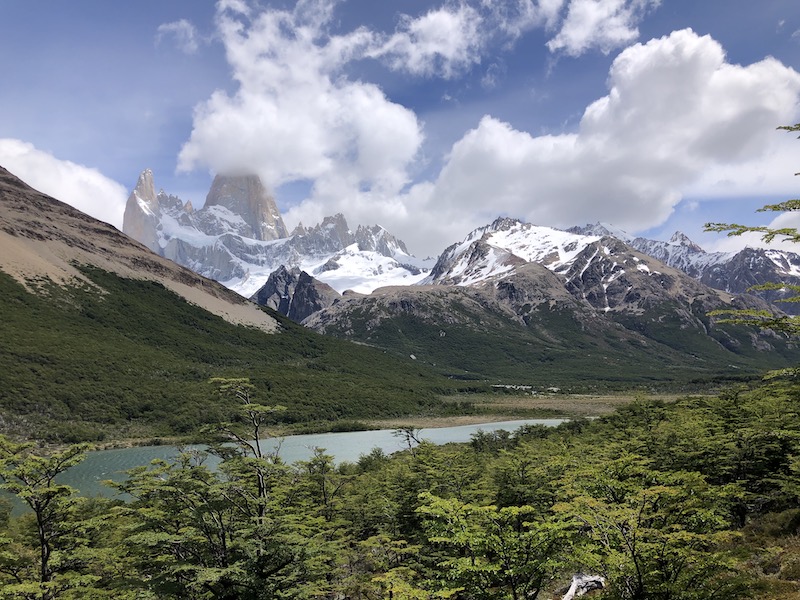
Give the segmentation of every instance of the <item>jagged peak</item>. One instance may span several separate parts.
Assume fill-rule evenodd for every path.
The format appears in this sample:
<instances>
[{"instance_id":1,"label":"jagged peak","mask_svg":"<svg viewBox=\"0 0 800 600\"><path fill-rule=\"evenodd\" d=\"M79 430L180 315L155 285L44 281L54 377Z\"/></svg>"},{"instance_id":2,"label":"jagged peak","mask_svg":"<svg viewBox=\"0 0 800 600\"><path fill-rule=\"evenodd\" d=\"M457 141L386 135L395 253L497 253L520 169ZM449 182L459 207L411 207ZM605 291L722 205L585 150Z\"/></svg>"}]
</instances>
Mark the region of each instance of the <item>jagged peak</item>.
<instances>
[{"instance_id":1,"label":"jagged peak","mask_svg":"<svg viewBox=\"0 0 800 600\"><path fill-rule=\"evenodd\" d=\"M566 232L582 235L598 236L603 237L608 236L613 237L628 243L635 239L632 235L610 223L599 221L593 224L587 224L584 226L574 226L567 229Z\"/></svg>"},{"instance_id":2,"label":"jagged peak","mask_svg":"<svg viewBox=\"0 0 800 600\"><path fill-rule=\"evenodd\" d=\"M330 216L325 216L320 224L320 227L329 227L334 226L346 229L349 232L349 226L347 223L345 216L341 213L337 213Z\"/></svg>"},{"instance_id":3,"label":"jagged peak","mask_svg":"<svg viewBox=\"0 0 800 600\"><path fill-rule=\"evenodd\" d=\"M157 195L155 189L154 179L152 170L148 168L142 171L138 178L137 183L134 189L134 193L137 197L145 202L152 207L156 205L157 201Z\"/></svg>"},{"instance_id":4,"label":"jagged peak","mask_svg":"<svg viewBox=\"0 0 800 600\"><path fill-rule=\"evenodd\" d=\"M237 174L233 175L217 174L212 183L211 188L206 198L205 207L221 206L240 216L251 227L253 239L262 240L271 240L289 237L274 199L263 185L259 176L254 174Z\"/></svg>"},{"instance_id":5,"label":"jagged peak","mask_svg":"<svg viewBox=\"0 0 800 600\"><path fill-rule=\"evenodd\" d=\"M485 229L489 231L498 231L507 230L519 225L523 224L521 220L515 218L507 217L498 217Z\"/></svg>"},{"instance_id":6,"label":"jagged peak","mask_svg":"<svg viewBox=\"0 0 800 600\"><path fill-rule=\"evenodd\" d=\"M682 232L676 231L670 239L668 243L675 245L684 246L696 251L701 252L705 252L702 248Z\"/></svg>"}]
</instances>

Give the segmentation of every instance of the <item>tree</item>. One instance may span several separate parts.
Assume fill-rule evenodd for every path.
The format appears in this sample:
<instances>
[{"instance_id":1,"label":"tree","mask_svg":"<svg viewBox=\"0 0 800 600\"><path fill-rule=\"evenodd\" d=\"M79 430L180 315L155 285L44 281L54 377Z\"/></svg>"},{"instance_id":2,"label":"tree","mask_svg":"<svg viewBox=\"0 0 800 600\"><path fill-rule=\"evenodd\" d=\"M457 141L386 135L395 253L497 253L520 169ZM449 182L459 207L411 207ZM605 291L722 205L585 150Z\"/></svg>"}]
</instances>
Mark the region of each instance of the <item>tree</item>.
<instances>
[{"instance_id":1,"label":"tree","mask_svg":"<svg viewBox=\"0 0 800 600\"><path fill-rule=\"evenodd\" d=\"M0 435L0 488L15 495L32 511L17 524L20 529L15 536L10 532L0 538L0 585L3 597L37 598L47 600L64 595L67 590L87 586L96 580L87 574L84 570L86 554L80 551L88 546L87 529L80 517L80 506L84 500L76 497L75 490L56 481L57 476L82 460L89 446L85 444L71 446L65 450L44 455L33 452L33 443L17 444Z\"/></svg>"},{"instance_id":2,"label":"tree","mask_svg":"<svg viewBox=\"0 0 800 600\"><path fill-rule=\"evenodd\" d=\"M579 540L584 543L576 553L587 572L603 574L609 585L606 597L622 600L662 599L689 600L739 597L744 591L736 575L736 561L725 549L736 536L730 529L731 505L739 493L737 486L710 486L699 472L662 472L654 470L646 458L623 452L617 459L605 458L598 464L589 457L564 476L563 502L554 507L574 528Z\"/></svg>"},{"instance_id":3,"label":"tree","mask_svg":"<svg viewBox=\"0 0 800 600\"><path fill-rule=\"evenodd\" d=\"M710 312L711 316L723 316L720 322L729 323L755 325L761 328L793 334L800 333L800 320L795 317L760 309L728 309ZM800 242L800 233L795 227L773 228L766 226L752 226L737 224L711 222L705 224L704 229L710 232L727 232L727 236L740 236L746 233L760 233L763 242L770 243L776 240L796 243ZM781 302L800 302L800 286L780 283L766 283L749 288L752 290L789 290L794 294L781 300ZM759 212L791 212L800 211L800 199L792 199L776 204L768 204L759 209ZM777 127L778 129L793 132L800 132L800 122L794 125Z\"/></svg>"},{"instance_id":4,"label":"tree","mask_svg":"<svg viewBox=\"0 0 800 600\"><path fill-rule=\"evenodd\" d=\"M493 505L483 506L463 502L457 499L444 499L425 492L421 497L425 503L418 509L424 518L423 524L431 542L447 551L446 558L439 564L443 569L445 588L454 592L462 589L464 598L486 598L535 599L544 586L550 582L564 565L564 549L567 544L566 527L563 523L548 517L531 506L511 506L499 508Z\"/></svg>"}]
</instances>

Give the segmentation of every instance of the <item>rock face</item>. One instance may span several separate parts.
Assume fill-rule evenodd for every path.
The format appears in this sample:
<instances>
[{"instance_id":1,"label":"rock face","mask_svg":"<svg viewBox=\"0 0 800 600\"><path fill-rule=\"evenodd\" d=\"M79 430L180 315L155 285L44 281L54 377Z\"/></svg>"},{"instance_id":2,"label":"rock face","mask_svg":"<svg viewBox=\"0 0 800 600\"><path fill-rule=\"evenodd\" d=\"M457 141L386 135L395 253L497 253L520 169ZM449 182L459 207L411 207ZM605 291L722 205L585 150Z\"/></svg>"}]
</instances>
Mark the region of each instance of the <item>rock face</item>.
<instances>
[{"instance_id":1,"label":"rock face","mask_svg":"<svg viewBox=\"0 0 800 600\"><path fill-rule=\"evenodd\" d=\"M365 287L414 282L424 277L424 262L409 255L404 243L379 226L359 226L354 234L341 214L327 217L318 225L308 228L299 225L289 235L275 202L255 175L231 177L216 176L202 209L194 210L190 202L184 203L177 197L156 191L152 172L147 170L142 173L126 205L123 231L160 255L224 284L248 298L263 285L271 272L282 266L297 267L343 291L353 287Z\"/></svg>"},{"instance_id":2,"label":"rock face","mask_svg":"<svg viewBox=\"0 0 800 600\"><path fill-rule=\"evenodd\" d=\"M142 172L134 189L128 199L124 214L124 224L123 228L126 234L148 247L152 251L159 253L159 246L157 233L159 209L155 188L152 171L148 169Z\"/></svg>"},{"instance_id":3,"label":"rock face","mask_svg":"<svg viewBox=\"0 0 800 600\"><path fill-rule=\"evenodd\" d=\"M262 306L270 307L298 323L315 313L339 301L341 295L329 286L315 279L303 271L296 267L289 269L282 266L270 275L266 283L250 299Z\"/></svg>"},{"instance_id":4,"label":"rock face","mask_svg":"<svg viewBox=\"0 0 800 600\"><path fill-rule=\"evenodd\" d=\"M274 199L270 196L256 175L236 176L227 176L217 175L213 182L202 211L210 213L216 212L214 207L222 207L234 215L238 215L244 223L236 229L239 235L261 241L275 240L288 237L288 233ZM208 233L213 235L212 231L204 230ZM214 221L210 221L211 229Z\"/></svg>"}]
</instances>

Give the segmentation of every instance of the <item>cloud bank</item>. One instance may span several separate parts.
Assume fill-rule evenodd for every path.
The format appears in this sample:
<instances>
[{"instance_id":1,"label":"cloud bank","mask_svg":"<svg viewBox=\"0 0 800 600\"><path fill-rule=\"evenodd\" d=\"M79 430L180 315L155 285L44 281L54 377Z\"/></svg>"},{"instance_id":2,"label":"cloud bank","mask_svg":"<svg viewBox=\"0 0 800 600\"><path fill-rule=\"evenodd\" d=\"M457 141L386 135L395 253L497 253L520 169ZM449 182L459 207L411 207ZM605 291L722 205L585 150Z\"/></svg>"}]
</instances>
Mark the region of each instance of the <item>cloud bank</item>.
<instances>
[{"instance_id":1,"label":"cloud bank","mask_svg":"<svg viewBox=\"0 0 800 600\"><path fill-rule=\"evenodd\" d=\"M686 30L628 48L615 59L608 76L609 93L586 108L576 133L535 137L487 115L453 147L444 168L433 185L426 184L412 197L421 211L431 210L445 217L438 220L471 228L464 215L486 212L487 207L536 223L558 226L573 226L576 214L585 222L605 220L634 233L663 223L688 190L709 197L734 188L737 192L757 188L758 182L773 181L772 191L791 190L791 171L783 171L788 160L771 161L778 154L784 153L787 140L774 130L777 125L794 121L800 90L800 74L770 58L748 66L727 64L722 47L711 38ZM713 176L724 174L724 184Z\"/></svg>"},{"instance_id":2,"label":"cloud bank","mask_svg":"<svg viewBox=\"0 0 800 600\"><path fill-rule=\"evenodd\" d=\"M346 67L354 61L372 59L413 76L450 78L479 64L493 35L510 40L537 26L551 32L549 49L574 56L593 49L608 52L637 38L637 23L660 3L656 0L511 0L501 3L450 3L415 18L402 17L395 32L386 35L363 27L346 33L330 34L336 3L328 0L301 0L292 11L254 10L247 3L230 1L218 4L217 25L238 89L233 93L218 91L196 108L192 133L179 154L179 170L207 167L216 172L256 171L271 188L295 181L310 181L310 195L285 215L287 223L315 223L328 214L343 212L352 223L379 223L406 241L417 254L432 254L503 213L543 225L570 226L579 214L582 222L604 220L635 233L662 224L689 191L697 198L728 196L770 180L777 191L791 189L791 171L783 171L786 140L774 131L778 125L794 122L800 95L800 75L771 57L750 65L729 64L719 42L688 29L626 48L612 61L607 80L607 93L586 107L577 130L556 135L532 135L488 114L451 147L440 173L431 181L413 181L424 140L424 125L411 110L391 100L376 84L348 78Z\"/></svg>"},{"instance_id":3,"label":"cloud bank","mask_svg":"<svg viewBox=\"0 0 800 600\"><path fill-rule=\"evenodd\" d=\"M97 170L65 160L61 160L46 152L37 149L31 144L14 139L0 139L0 165L35 189L67 203L81 211L121 229L125 205L129 193L122 185L103 175Z\"/></svg>"}]
</instances>

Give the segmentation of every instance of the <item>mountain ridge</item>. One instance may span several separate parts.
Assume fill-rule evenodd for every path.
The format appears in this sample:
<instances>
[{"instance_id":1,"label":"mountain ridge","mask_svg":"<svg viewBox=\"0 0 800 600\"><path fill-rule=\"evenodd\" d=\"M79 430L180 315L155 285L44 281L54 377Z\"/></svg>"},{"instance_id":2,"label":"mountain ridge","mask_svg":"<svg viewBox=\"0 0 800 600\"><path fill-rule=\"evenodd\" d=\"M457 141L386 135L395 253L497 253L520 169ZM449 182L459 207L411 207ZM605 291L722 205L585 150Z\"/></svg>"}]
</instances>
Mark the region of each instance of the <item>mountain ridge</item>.
<instances>
[{"instance_id":1,"label":"mountain ridge","mask_svg":"<svg viewBox=\"0 0 800 600\"><path fill-rule=\"evenodd\" d=\"M208 281L191 270L159 257L112 226L92 218L64 203L38 192L0 166L0 247L0 268L26 286L31 278L47 278L63 283L74 280L88 283L85 277L74 265L88 262L123 276L155 280L185 299L233 323L240 323L258 327L266 331L275 331L276 321L224 286Z\"/></svg>"},{"instance_id":2,"label":"mountain ridge","mask_svg":"<svg viewBox=\"0 0 800 600\"><path fill-rule=\"evenodd\" d=\"M156 253L221 283L246 297L252 296L267 280L270 274L281 266L301 268L341 292L351 288L365 293L382 285L411 284L424 277L427 262L410 255L404 243L379 225L368 226L360 225L353 232L342 213L324 218L322 222L309 228L299 223L291 233L287 231L277 206L255 175L215 176L205 205L199 210L162 191L156 194L152 171L144 170L126 204L123 232L143 243Z\"/></svg>"},{"instance_id":3,"label":"mountain ridge","mask_svg":"<svg viewBox=\"0 0 800 600\"><path fill-rule=\"evenodd\" d=\"M622 233L630 239L629 244L638 250L684 272L708 286L734 294L751 293L770 303L777 303L781 310L790 314L800 314L800 305L780 302L794 293L789 290L750 290L754 286L767 283L800 285L800 254L782 250L746 247L738 252L707 252L681 232L676 232L667 242L632 236ZM598 224L570 228L569 231L576 233L598 231Z\"/></svg>"}]
</instances>

